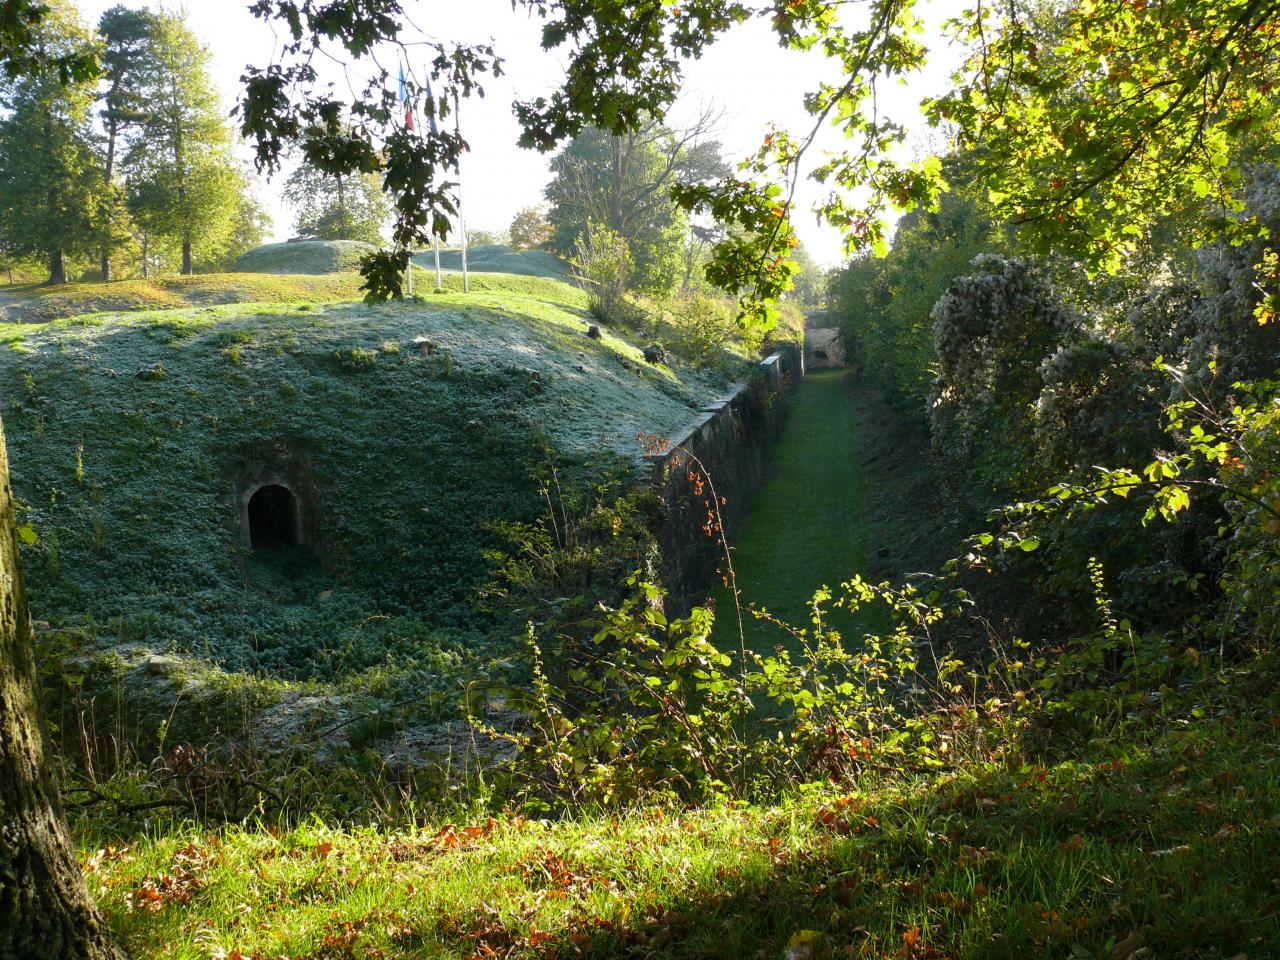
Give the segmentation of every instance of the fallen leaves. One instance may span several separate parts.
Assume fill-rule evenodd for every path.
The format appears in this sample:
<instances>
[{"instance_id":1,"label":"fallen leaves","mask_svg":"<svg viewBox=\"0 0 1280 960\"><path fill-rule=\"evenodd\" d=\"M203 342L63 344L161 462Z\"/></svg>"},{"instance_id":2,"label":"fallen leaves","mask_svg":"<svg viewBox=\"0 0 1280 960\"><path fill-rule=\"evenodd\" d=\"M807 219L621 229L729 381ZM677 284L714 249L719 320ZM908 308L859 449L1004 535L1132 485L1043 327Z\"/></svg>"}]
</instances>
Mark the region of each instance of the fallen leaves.
<instances>
[{"instance_id":1,"label":"fallen leaves","mask_svg":"<svg viewBox=\"0 0 1280 960\"><path fill-rule=\"evenodd\" d=\"M143 880L139 886L125 895L126 904L130 910L158 911L171 904L187 905L191 902L192 896L202 885L199 879L191 871L177 875L163 874L157 877Z\"/></svg>"}]
</instances>

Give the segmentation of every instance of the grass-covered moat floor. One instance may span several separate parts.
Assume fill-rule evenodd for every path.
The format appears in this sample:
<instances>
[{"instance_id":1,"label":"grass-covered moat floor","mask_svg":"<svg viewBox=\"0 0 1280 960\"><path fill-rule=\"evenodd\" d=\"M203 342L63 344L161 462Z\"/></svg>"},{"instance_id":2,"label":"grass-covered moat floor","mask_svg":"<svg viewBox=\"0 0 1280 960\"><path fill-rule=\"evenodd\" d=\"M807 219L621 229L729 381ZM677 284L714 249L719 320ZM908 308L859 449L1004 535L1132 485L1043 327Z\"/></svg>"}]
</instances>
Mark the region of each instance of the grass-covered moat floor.
<instances>
[{"instance_id":1,"label":"grass-covered moat floor","mask_svg":"<svg viewBox=\"0 0 1280 960\"><path fill-rule=\"evenodd\" d=\"M493 957L944 958L1264 958L1277 956L1280 943L1280 753L1272 706L1243 709L1191 724L1172 722L1098 737L1070 758L974 763L925 775L870 773L858 787L803 791L776 805L688 809L656 808L543 822L506 814L445 817L425 812L416 821L345 829L314 819L296 827L147 824L135 832L82 829L84 868L99 903L136 957L197 958Z\"/></svg>"},{"instance_id":2,"label":"grass-covered moat floor","mask_svg":"<svg viewBox=\"0 0 1280 960\"><path fill-rule=\"evenodd\" d=\"M770 477L754 498L744 535L731 553L742 603L759 608L795 627L808 627L811 614L808 603L815 590L824 585L835 587L866 567L867 545L864 517L867 495L867 471L861 457L863 442L844 369L811 371L799 385L783 434L774 451ZM738 626L729 589L723 586L716 594L718 617L714 639L721 647L736 648ZM748 648L769 649L786 638L779 628L745 613L743 622Z\"/></svg>"},{"instance_id":3,"label":"grass-covered moat floor","mask_svg":"<svg viewBox=\"0 0 1280 960\"><path fill-rule=\"evenodd\" d=\"M839 593L839 586L857 574L872 582L899 580L918 571L937 570L961 540L941 502L925 430L910 414L892 408L878 389L855 371L831 369L810 372L800 385L772 461L771 474L752 502L746 530L731 554L744 609L743 624L747 647L762 652L796 644L782 629L746 609L753 606L796 628L812 629L812 596L824 585ZM714 638L721 648L738 649L738 623L729 589L723 586L714 594L719 615ZM855 642L862 632L885 626L878 608L853 617L839 610L830 624Z\"/></svg>"}]
</instances>

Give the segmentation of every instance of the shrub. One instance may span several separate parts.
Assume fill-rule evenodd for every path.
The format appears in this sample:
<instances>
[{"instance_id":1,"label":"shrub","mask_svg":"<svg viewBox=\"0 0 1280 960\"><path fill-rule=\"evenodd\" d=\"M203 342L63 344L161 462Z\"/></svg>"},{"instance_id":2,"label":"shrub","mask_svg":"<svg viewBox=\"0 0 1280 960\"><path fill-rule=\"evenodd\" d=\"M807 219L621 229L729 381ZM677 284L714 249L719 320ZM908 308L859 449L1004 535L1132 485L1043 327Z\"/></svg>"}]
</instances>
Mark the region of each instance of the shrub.
<instances>
[{"instance_id":1,"label":"shrub","mask_svg":"<svg viewBox=\"0 0 1280 960\"><path fill-rule=\"evenodd\" d=\"M972 261L973 272L955 281L934 307L931 313L940 367L930 400L929 418L935 448L961 474L975 468L1000 494L1023 489L1035 454L1029 440L1034 431L1033 411L1041 390L1041 361L1080 327L1077 317L1061 304L1043 273L1028 261L983 254Z\"/></svg>"},{"instance_id":2,"label":"shrub","mask_svg":"<svg viewBox=\"0 0 1280 960\"><path fill-rule=\"evenodd\" d=\"M606 322L616 321L623 316L627 283L632 267L631 255L626 241L620 234L598 223L592 222L577 242L575 255L571 260L575 277L587 292L590 312Z\"/></svg>"}]
</instances>

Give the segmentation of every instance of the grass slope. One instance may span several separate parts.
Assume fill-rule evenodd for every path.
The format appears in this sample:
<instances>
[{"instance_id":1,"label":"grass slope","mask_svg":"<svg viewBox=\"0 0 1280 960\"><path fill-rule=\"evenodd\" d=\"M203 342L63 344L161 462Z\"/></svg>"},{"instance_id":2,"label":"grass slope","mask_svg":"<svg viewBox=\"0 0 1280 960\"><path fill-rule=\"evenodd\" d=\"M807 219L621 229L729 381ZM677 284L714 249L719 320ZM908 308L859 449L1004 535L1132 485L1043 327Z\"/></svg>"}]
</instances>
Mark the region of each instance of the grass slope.
<instances>
[{"instance_id":1,"label":"grass slope","mask_svg":"<svg viewBox=\"0 0 1280 960\"><path fill-rule=\"evenodd\" d=\"M0 321L34 324L97 312L124 312L248 302L275 302L347 300L359 297L360 277L355 273L326 276L273 276L243 273L234 273L124 280L107 283L94 282L47 286L35 284L0 289Z\"/></svg>"},{"instance_id":2,"label":"grass slope","mask_svg":"<svg viewBox=\"0 0 1280 960\"><path fill-rule=\"evenodd\" d=\"M983 765L905 778L874 773L860 789L812 791L777 806L634 812L550 823L509 816L454 827L441 819L346 830L315 820L293 830L252 825L211 831L190 825L148 830L141 836L87 833L82 839L88 884L135 957L229 957L547 958L575 956L817 960L851 957L1106 960L1273 957L1280 940L1280 749L1267 708L1158 732L1097 740L1072 759Z\"/></svg>"},{"instance_id":3,"label":"grass slope","mask_svg":"<svg viewBox=\"0 0 1280 960\"><path fill-rule=\"evenodd\" d=\"M499 273L528 276L539 276L563 280L569 279L571 274L567 263L549 252L537 250L517 251L506 245L484 245L468 249L468 269L477 273ZM441 251L441 269L456 272L462 269L461 250L456 247ZM413 260L421 267L434 273L434 254L430 251L416 253Z\"/></svg>"},{"instance_id":4,"label":"grass slope","mask_svg":"<svg viewBox=\"0 0 1280 960\"><path fill-rule=\"evenodd\" d=\"M841 369L810 372L802 382L789 413L786 430L773 453L772 475L754 498L746 529L732 556L742 603L756 605L795 627L810 627L809 598L823 584L833 587L866 569L868 547L864 519L868 489L857 412L852 407L852 398ZM721 647L738 647L737 622L727 587L716 591L717 618L714 639ZM774 626L743 613L747 647L767 651L786 637ZM852 623L838 624L847 629Z\"/></svg>"},{"instance_id":5,"label":"grass slope","mask_svg":"<svg viewBox=\"0 0 1280 960\"><path fill-rule=\"evenodd\" d=\"M275 274L326 274L358 271L362 257L376 249L372 244L356 241L325 241L313 240L262 245L241 255L236 262L236 269L240 272Z\"/></svg>"},{"instance_id":6,"label":"grass slope","mask_svg":"<svg viewBox=\"0 0 1280 960\"><path fill-rule=\"evenodd\" d=\"M23 556L36 617L78 631L79 641L95 649L168 652L285 677L330 677L400 659L452 655L480 641L489 625L472 601L489 568L484 551L505 545L496 524L537 514L544 506L531 474L553 457L569 475L638 455L637 433L674 431L725 384L722 376L647 366L636 347L607 333L598 341L586 337L582 293L546 279L491 275L468 296L449 292L414 303L370 307L356 303L246 304L94 315L6 330L0 365L14 486L40 539ZM282 456L305 472L313 511L324 517L319 558L245 556L233 542L235 477L250 464ZM431 341L430 354L414 345L419 337Z\"/></svg>"}]
</instances>

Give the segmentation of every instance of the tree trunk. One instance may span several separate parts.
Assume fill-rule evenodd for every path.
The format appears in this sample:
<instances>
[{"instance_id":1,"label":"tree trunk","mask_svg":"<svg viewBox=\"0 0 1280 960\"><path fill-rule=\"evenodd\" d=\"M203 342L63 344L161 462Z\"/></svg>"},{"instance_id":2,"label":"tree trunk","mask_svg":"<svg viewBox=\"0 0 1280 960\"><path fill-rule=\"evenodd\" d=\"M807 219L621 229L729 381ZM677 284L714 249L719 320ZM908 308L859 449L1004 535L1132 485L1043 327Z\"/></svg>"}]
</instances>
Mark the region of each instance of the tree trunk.
<instances>
[{"instance_id":1,"label":"tree trunk","mask_svg":"<svg viewBox=\"0 0 1280 960\"><path fill-rule=\"evenodd\" d=\"M104 172L105 186L108 194L113 194L114 164L118 122L113 111L108 110L109 122L108 146ZM116 209L114 203L115 197L111 196L112 204L108 221L106 235L103 241L100 258L102 282L107 283L111 281L111 244L112 222ZM113 97L119 84L118 79L112 90Z\"/></svg>"},{"instance_id":2,"label":"tree trunk","mask_svg":"<svg viewBox=\"0 0 1280 960\"><path fill-rule=\"evenodd\" d=\"M346 208L345 185L344 175L338 174L337 179L339 214L340 234L336 239L344 240L351 239Z\"/></svg>"},{"instance_id":3,"label":"tree trunk","mask_svg":"<svg viewBox=\"0 0 1280 960\"><path fill-rule=\"evenodd\" d=\"M50 277L48 282L50 285L63 284L67 283L67 279L64 254L60 249L51 255L49 263Z\"/></svg>"},{"instance_id":4,"label":"tree trunk","mask_svg":"<svg viewBox=\"0 0 1280 960\"><path fill-rule=\"evenodd\" d=\"M182 246L182 267L181 271L183 275L193 275L192 252L192 245L190 239L184 239Z\"/></svg>"},{"instance_id":5,"label":"tree trunk","mask_svg":"<svg viewBox=\"0 0 1280 960\"><path fill-rule=\"evenodd\" d=\"M149 234L144 232L142 238L142 277L145 279L149 278Z\"/></svg>"},{"instance_id":6,"label":"tree trunk","mask_svg":"<svg viewBox=\"0 0 1280 960\"><path fill-rule=\"evenodd\" d=\"M56 797L56 788L43 747L39 723L33 635L18 570L13 502L9 488L7 459L0 427L0 960L121 960L124 956L90 899Z\"/></svg>"}]
</instances>

